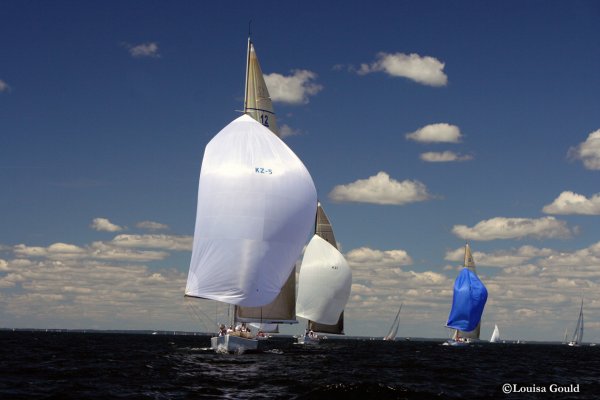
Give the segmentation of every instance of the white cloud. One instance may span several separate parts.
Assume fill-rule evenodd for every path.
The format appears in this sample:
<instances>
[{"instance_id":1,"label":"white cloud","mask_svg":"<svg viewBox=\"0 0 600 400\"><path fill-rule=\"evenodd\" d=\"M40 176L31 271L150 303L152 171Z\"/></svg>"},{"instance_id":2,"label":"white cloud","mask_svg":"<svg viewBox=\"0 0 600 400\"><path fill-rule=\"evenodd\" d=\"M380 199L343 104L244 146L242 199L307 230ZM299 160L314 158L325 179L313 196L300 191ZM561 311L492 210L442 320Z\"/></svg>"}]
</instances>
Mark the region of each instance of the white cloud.
<instances>
[{"instance_id":1,"label":"white cloud","mask_svg":"<svg viewBox=\"0 0 600 400\"><path fill-rule=\"evenodd\" d=\"M10 87L5 81L1 80L0 81L0 92L8 92L10 89Z\"/></svg>"},{"instance_id":2,"label":"white cloud","mask_svg":"<svg viewBox=\"0 0 600 400\"><path fill-rule=\"evenodd\" d=\"M164 224L152 221L141 221L136 224L136 227L153 231L158 230L165 230L169 229L169 226Z\"/></svg>"},{"instance_id":3,"label":"white cloud","mask_svg":"<svg viewBox=\"0 0 600 400\"><path fill-rule=\"evenodd\" d=\"M161 251L142 251L133 249L114 246L109 243L99 242L93 242L91 245L83 247L61 243L56 243L47 247L29 246L22 244L15 245L12 252L19 257L30 258L39 258L57 261L82 260L102 260L125 261L134 261L143 262L161 260L166 258L169 254Z\"/></svg>"},{"instance_id":4,"label":"white cloud","mask_svg":"<svg viewBox=\"0 0 600 400\"><path fill-rule=\"evenodd\" d=\"M543 248L542 249L527 245L516 249L507 250L488 253L477 251L473 251L473 259L476 266L497 267L502 267L521 266L528 262L534 258L549 256L554 253L551 249ZM445 260L458 262L462 265L464 258L464 246L454 250L446 252Z\"/></svg>"},{"instance_id":5,"label":"white cloud","mask_svg":"<svg viewBox=\"0 0 600 400\"><path fill-rule=\"evenodd\" d=\"M281 138L282 138L299 135L301 134L301 131L294 129L289 126L285 124L284 124L279 127L279 133Z\"/></svg>"},{"instance_id":6,"label":"white cloud","mask_svg":"<svg viewBox=\"0 0 600 400\"><path fill-rule=\"evenodd\" d=\"M464 239L485 241L497 239L512 239L528 237L543 238L566 238L572 235L571 230L567 227L566 222L558 220L553 217L546 217L537 219L523 218L512 218L497 217L482 221L471 227L463 225L456 225L452 228L452 232L457 236Z\"/></svg>"},{"instance_id":7,"label":"white cloud","mask_svg":"<svg viewBox=\"0 0 600 400\"><path fill-rule=\"evenodd\" d=\"M570 148L568 152L568 156L573 159L577 159L581 160L586 168L592 170L600 170L600 129L590 133L586 140L575 147Z\"/></svg>"},{"instance_id":8,"label":"white cloud","mask_svg":"<svg viewBox=\"0 0 600 400\"><path fill-rule=\"evenodd\" d=\"M179 251L191 251L193 238L192 236L155 234L151 235L136 235L122 234L116 236L114 239L106 244L126 248L150 248Z\"/></svg>"},{"instance_id":9,"label":"white cloud","mask_svg":"<svg viewBox=\"0 0 600 400\"><path fill-rule=\"evenodd\" d=\"M90 226L93 229L99 231L114 232L123 230L123 228L119 226L114 224L107 219L105 218L95 218L92 222Z\"/></svg>"},{"instance_id":10,"label":"white cloud","mask_svg":"<svg viewBox=\"0 0 600 400\"><path fill-rule=\"evenodd\" d=\"M129 50L130 55L135 58L158 58L161 56L158 52L158 47L157 43L153 42L147 42L140 44L136 45L126 44L125 45Z\"/></svg>"},{"instance_id":11,"label":"white cloud","mask_svg":"<svg viewBox=\"0 0 600 400\"><path fill-rule=\"evenodd\" d=\"M459 128L457 126L445 123L438 123L425 126L405 135L406 139L424 143L459 143L462 139L462 135Z\"/></svg>"},{"instance_id":12,"label":"white cloud","mask_svg":"<svg viewBox=\"0 0 600 400\"><path fill-rule=\"evenodd\" d=\"M368 267L374 265L388 267L393 267L404 266L412 264L412 259L405 250L390 250L384 251L373 249L366 247L362 247L360 248L354 249L345 254L345 258L347 259L348 263L354 266Z\"/></svg>"},{"instance_id":13,"label":"white cloud","mask_svg":"<svg viewBox=\"0 0 600 400\"><path fill-rule=\"evenodd\" d=\"M391 179L387 173L381 171L377 175L369 177L368 179L360 179L350 184L335 186L329 194L329 198L338 202L359 202L390 205L401 205L413 202L424 201L430 199L426 186L422 183L418 181L405 180L401 182Z\"/></svg>"},{"instance_id":14,"label":"white cloud","mask_svg":"<svg viewBox=\"0 0 600 400\"><path fill-rule=\"evenodd\" d=\"M286 76L275 73L264 75L265 82L268 88L272 101L293 104L305 104L309 102L309 96L315 95L323 89L322 85L311 82L318 77L316 73L306 70L293 70L291 76Z\"/></svg>"},{"instance_id":15,"label":"white cloud","mask_svg":"<svg viewBox=\"0 0 600 400\"><path fill-rule=\"evenodd\" d=\"M474 158L469 155L463 155L455 153L451 151L446 151L442 152L427 152L420 155L421 160L428 162L458 162L471 160Z\"/></svg>"},{"instance_id":16,"label":"white cloud","mask_svg":"<svg viewBox=\"0 0 600 400\"><path fill-rule=\"evenodd\" d=\"M447 85L447 76L443 71L445 64L435 58L428 56L423 57L414 53L409 55L402 53L389 54L382 52L377 55L377 60L370 64L361 64L358 74L363 75L375 72L384 72L391 76L398 77L404 77L425 85L434 86L443 86Z\"/></svg>"},{"instance_id":17,"label":"white cloud","mask_svg":"<svg viewBox=\"0 0 600 400\"><path fill-rule=\"evenodd\" d=\"M571 191L563 191L552 203L543 207L543 212L549 214L558 214L567 215L572 214L595 215L600 215L600 193L594 195L589 199L583 195L578 194Z\"/></svg>"}]
</instances>

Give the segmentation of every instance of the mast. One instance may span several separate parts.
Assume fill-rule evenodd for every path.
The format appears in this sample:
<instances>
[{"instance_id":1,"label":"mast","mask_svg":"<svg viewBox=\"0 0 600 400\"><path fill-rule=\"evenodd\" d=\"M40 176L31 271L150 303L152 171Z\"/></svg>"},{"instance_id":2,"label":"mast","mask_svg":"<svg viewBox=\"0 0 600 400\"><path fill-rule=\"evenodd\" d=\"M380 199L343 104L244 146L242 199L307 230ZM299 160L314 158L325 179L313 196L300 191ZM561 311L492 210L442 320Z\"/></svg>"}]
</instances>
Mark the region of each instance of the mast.
<instances>
[{"instance_id":1,"label":"mast","mask_svg":"<svg viewBox=\"0 0 600 400\"><path fill-rule=\"evenodd\" d=\"M247 111L247 107L249 87L249 79L250 57L250 53L252 44L250 34L250 32L249 32L247 48L247 59L246 66L245 81L245 85L244 104L243 111L246 115Z\"/></svg>"}]
</instances>

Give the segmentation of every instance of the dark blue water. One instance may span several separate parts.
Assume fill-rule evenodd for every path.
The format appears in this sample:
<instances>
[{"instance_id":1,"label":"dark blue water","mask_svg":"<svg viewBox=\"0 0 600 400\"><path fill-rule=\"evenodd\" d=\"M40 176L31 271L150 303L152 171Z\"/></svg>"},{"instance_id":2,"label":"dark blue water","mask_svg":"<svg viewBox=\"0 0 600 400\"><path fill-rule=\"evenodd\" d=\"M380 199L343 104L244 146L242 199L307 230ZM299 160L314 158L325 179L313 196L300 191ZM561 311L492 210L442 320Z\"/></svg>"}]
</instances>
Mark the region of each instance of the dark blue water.
<instances>
[{"instance_id":1,"label":"dark blue water","mask_svg":"<svg viewBox=\"0 0 600 400\"><path fill-rule=\"evenodd\" d=\"M474 399L479 398L502 399L600 399L600 347L573 347L554 345L524 344L484 344L461 348L441 346L440 342L410 341L389 342L362 340L329 340L315 348L307 348L292 344L292 339L283 337L265 344L262 352L254 354L217 354L208 349L209 336L187 336L99 333L1 331L0 336L0 399L309 399L343 398L348 399ZM511 384L510 389L518 393L503 394L503 384ZM550 390L574 390L554 393Z\"/></svg>"}]
</instances>

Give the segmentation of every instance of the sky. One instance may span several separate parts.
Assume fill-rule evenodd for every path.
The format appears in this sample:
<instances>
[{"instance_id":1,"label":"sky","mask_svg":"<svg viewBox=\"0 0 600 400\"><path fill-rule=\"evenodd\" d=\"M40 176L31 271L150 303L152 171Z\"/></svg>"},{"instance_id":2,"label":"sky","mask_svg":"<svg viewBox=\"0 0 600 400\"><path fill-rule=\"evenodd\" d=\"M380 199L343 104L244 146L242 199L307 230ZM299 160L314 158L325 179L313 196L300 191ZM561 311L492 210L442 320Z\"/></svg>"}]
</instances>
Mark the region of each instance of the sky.
<instances>
[{"instance_id":1,"label":"sky","mask_svg":"<svg viewBox=\"0 0 600 400\"><path fill-rule=\"evenodd\" d=\"M329 1L278 1L166 2L154 1L52 2L7 0L0 2L0 266L0 328L144 329L210 331L225 311L213 302L191 305L183 296L190 258L199 171L205 144L240 113L243 103L247 38L249 27L285 141L309 169L342 251L353 271L353 285L345 314L347 335L385 336L402 302L399 337L448 338L446 322L466 241L470 244L479 276L490 292L482 321L482 338L488 339L497 323L503 339L560 341L574 330L582 298L585 320L584 341L600 342L600 25L600 4L595 1ZM301 324L281 328L284 333L300 334L305 326Z\"/></svg>"}]
</instances>

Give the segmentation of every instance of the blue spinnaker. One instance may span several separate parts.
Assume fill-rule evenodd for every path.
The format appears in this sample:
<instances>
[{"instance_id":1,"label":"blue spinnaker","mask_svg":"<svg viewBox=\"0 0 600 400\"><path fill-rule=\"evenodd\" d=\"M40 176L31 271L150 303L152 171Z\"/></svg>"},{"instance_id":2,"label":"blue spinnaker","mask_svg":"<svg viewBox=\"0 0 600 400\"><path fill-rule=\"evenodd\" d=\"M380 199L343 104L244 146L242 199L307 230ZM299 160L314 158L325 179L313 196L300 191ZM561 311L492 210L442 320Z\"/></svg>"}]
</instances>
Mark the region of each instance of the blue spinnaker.
<instances>
[{"instance_id":1,"label":"blue spinnaker","mask_svg":"<svg viewBox=\"0 0 600 400\"><path fill-rule=\"evenodd\" d=\"M466 332L473 331L479 324L488 295L487 290L476 274L467 268L464 268L459 274L454 285L454 290L452 308L450 312L446 326L455 329Z\"/></svg>"}]
</instances>

